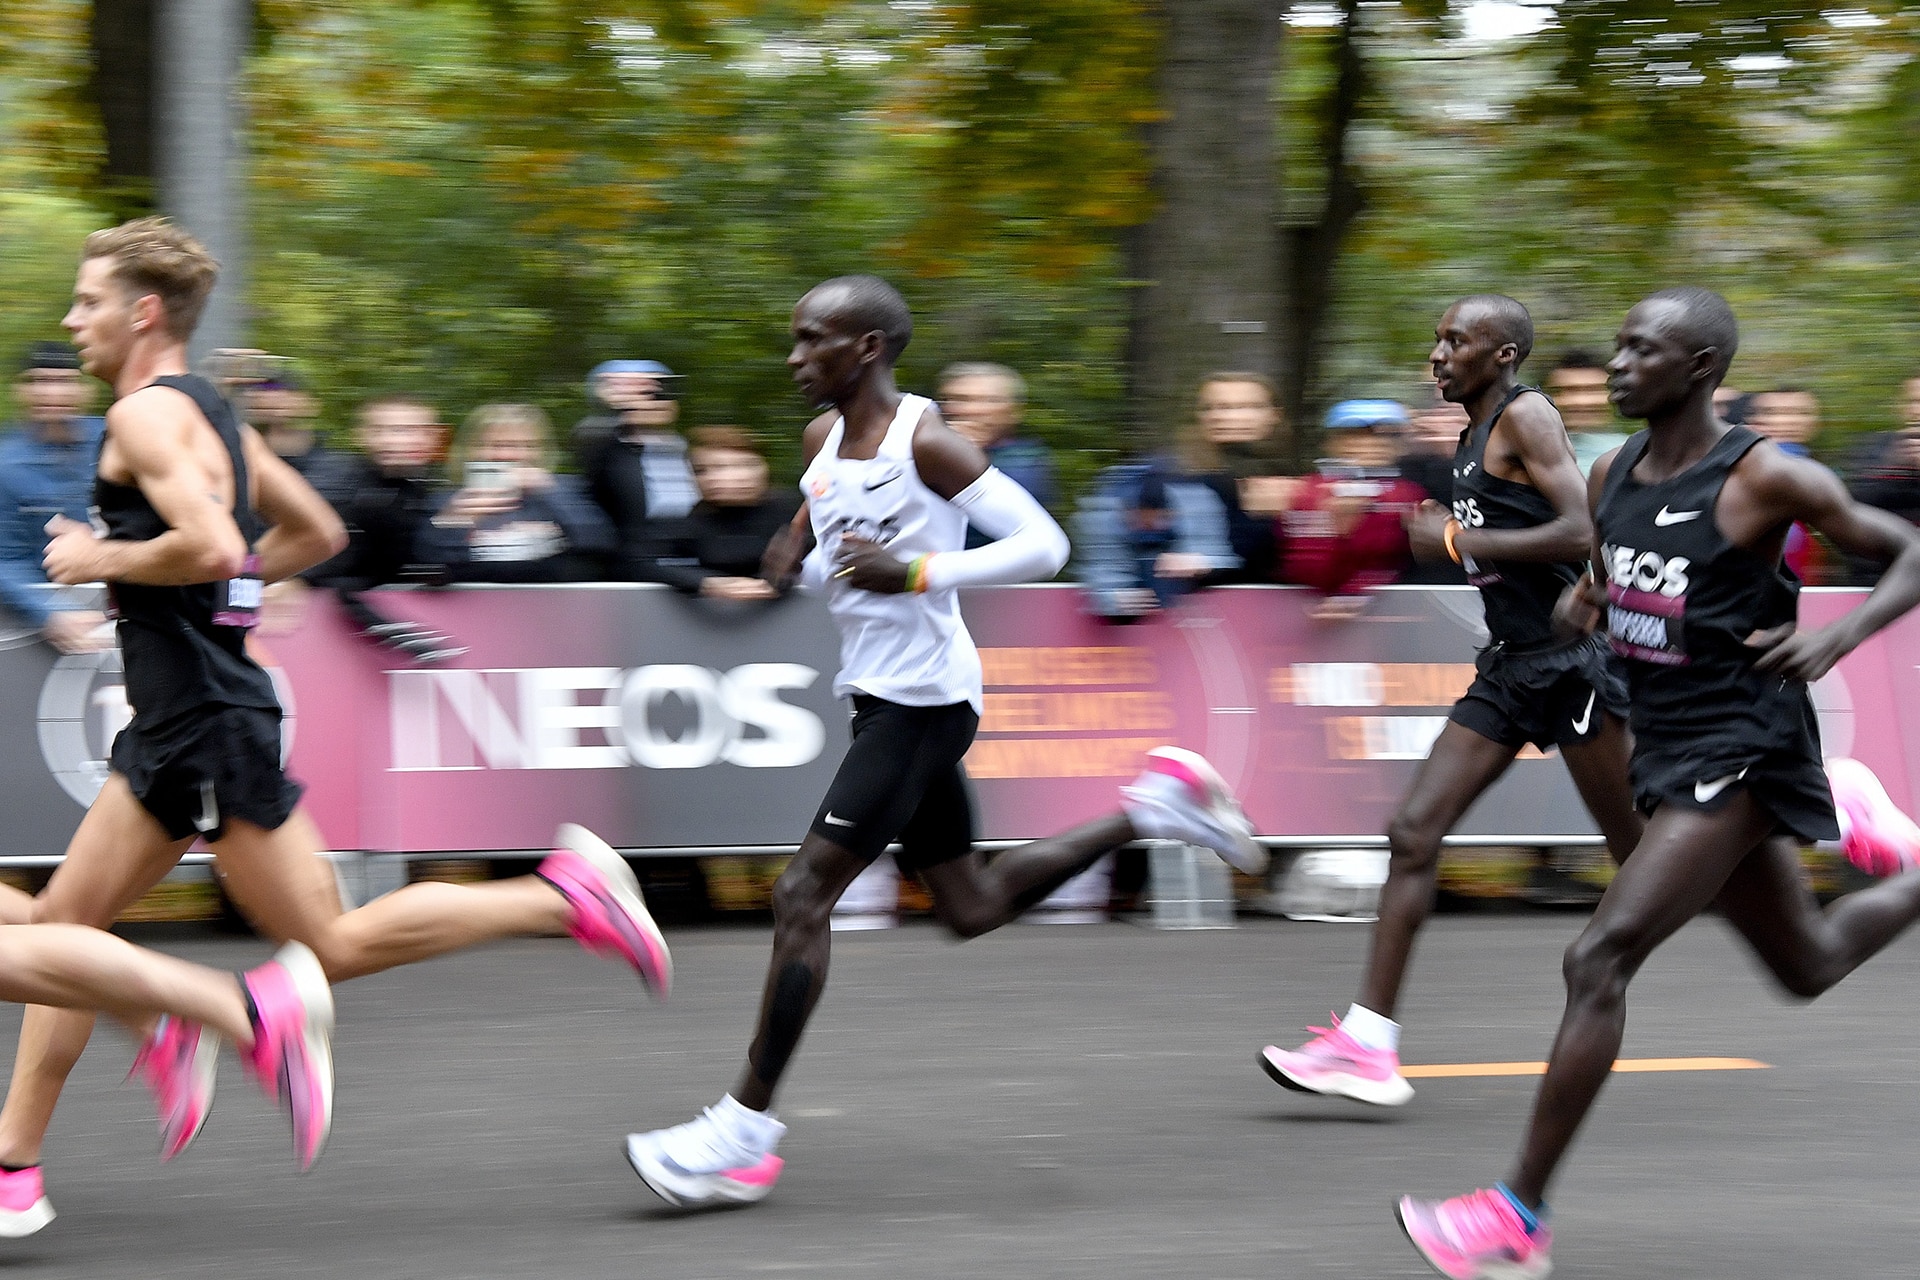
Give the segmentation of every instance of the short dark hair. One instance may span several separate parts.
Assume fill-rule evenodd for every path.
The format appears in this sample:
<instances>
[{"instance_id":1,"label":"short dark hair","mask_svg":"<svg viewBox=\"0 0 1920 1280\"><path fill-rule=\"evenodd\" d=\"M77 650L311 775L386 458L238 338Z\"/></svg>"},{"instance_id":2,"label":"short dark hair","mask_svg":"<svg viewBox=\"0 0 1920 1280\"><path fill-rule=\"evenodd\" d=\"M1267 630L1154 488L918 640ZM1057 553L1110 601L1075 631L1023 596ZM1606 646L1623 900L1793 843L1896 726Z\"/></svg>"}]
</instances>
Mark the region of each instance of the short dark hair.
<instances>
[{"instance_id":1,"label":"short dark hair","mask_svg":"<svg viewBox=\"0 0 1920 1280\"><path fill-rule=\"evenodd\" d=\"M1455 302L1454 308L1473 307L1485 312L1486 321L1502 344L1512 343L1519 349L1515 363L1516 370L1529 357L1534 341L1534 328L1530 313L1522 303L1506 295L1488 293L1463 296Z\"/></svg>"},{"instance_id":2,"label":"short dark hair","mask_svg":"<svg viewBox=\"0 0 1920 1280\"><path fill-rule=\"evenodd\" d=\"M359 420L364 422L369 414L378 409L387 408L407 408L421 410L438 420L438 410L436 405L425 397L412 393L395 391L380 393L363 402L358 408Z\"/></svg>"},{"instance_id":3,"label":"short dark hair","mask_svg":"<svg viewBox=\"0 0 1920 1280\"><path fill-rule=\"evenodd\" d=\"M752 436L740 427L729 425L712 425L695 428L688 433L688 453L703 450L742 452L761 457L761 450Z\"/></svg>"},{"instance_id":4,"label":"short dark hair","mask_svg":"<svg viewBox=\"0 0 1920 1280\"><path fill-rule=\"evenodd\" d=\"M1587 349L1577 348L1565 351L1549 371L1598 369L1604 371L1606 367L1606 361L1597 354Z\"/></svg>"},{"instance_id":5,"label":"short dark hair","mask_svg":"<svg viewBox=\"0 0 1920 1280\"><path fill-rule=\"evenodd\" d=\"M64 342L40 341L32 344L27 348L19 365L19 373L24 374L40 370L78 371L80 367L78 356L72 345Z\"/></svg>"},{"instance_id":6,"label":"short dark hair","mask_svg":"<svg viewBox=\"0 0 1920 1280\"><path fill-rule=\"evenodd\" d=\"M1724 378L1738 349L1738 328L1734 313L1724 297L1713 291L1699 286L1679 286L1660 290L1646 297L1643 302L1669 302L1676 305L1680 315L1675 323L1681 337L1697 349L1711 347L1717 352L1716 384Z\"/></svg>"},{"instance_id":7,"label":"short dark hair","mask_svg":"<svg viewBox=\"0 0 1920 1280\"><path fill-rule=\"evenodd\" d=\"M809 292L817 295L831 291L836 297L828 313L864 333L879 330L885 337L888 363L896 362L904 352L912 337L913 327L910 309L900 292L881 278L865 273L830 278Z\"/></svg>"}]
</instances>

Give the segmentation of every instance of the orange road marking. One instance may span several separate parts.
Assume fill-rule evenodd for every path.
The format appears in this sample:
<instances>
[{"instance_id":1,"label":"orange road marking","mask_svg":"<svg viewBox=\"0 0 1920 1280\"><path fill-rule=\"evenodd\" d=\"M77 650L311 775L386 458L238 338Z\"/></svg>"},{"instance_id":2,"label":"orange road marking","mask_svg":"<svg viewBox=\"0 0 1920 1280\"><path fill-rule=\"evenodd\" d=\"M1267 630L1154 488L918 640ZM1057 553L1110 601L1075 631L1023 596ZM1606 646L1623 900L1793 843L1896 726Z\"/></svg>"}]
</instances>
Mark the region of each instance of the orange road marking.
<instances>
[{"instance_id":1,"label":"orange road marking","mask_svg":"<svg viewBox=\"0 0 1920 1280\"><path fill-rule=\"evenodd\" d=\"M1734 1071L1768 1069L1770 1064L1747 1058L1716 1057L1618 1059L1612 1069L1619 1073ZM1403 1066L1400 1073L1406 1078L1457 1078L1535 1076L1544 1075L1547 1064L1543 1062L1504 1062L1419 1065Z\"/></svg>"}]
</instances>

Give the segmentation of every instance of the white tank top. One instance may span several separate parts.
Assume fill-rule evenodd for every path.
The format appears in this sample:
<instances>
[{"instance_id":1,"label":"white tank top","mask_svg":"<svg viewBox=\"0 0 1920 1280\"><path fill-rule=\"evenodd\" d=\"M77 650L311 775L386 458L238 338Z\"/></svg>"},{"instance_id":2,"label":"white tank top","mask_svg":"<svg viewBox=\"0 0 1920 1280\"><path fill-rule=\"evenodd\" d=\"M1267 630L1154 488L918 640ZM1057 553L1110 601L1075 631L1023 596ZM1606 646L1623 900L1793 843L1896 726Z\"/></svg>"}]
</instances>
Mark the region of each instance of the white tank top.
<instances>
[{"instance_id":1,"label":"white tank top","mask_svg":"<svg viewBox=\"0 0 1920 1280\"><path fill-rule=\"evenodd\" d=\"M829 609L841 632L841 668L833 687L837 697L862 693L907 706L940 706L966 701L978 712L983 708L981 662L952 590L896 594L868 593L831 576L842 535L852 533L886 545L900 559L963 549L967 524L964 514L921 482L911 450L914 430L931 402L923 396L905 395L873 460L840 458L845 419L836 422L800 482L817 545L814 551L826 570Z\"/></svg>"}]
</instances>

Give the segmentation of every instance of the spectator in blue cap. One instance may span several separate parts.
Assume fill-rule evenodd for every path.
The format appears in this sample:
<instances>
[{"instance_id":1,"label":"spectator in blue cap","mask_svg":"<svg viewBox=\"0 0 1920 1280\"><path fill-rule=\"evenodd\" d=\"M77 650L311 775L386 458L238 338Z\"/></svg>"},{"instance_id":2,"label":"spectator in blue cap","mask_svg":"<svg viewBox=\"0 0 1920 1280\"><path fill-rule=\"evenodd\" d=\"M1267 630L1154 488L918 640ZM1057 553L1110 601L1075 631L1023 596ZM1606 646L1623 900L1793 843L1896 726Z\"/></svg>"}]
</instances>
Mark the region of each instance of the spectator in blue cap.
<instances>
[{"instance_id":1,"label":"spectator in blue cap","mask_svg":"<svg viewBox=\"0 0 1920 1280\"><path fill-rule=\"evenodd\" d=\"M575 441L588 491L610 520L617 534L609 575L620 580L646 580L659 556L661 541L700 499L685 441L674 427L678 417L677 376L662 362L651 360L609 360L595 367L589 375L589 389L609 412L584 421L576 428Z\"/></svg>"},{"instance_id":2,"label":"spectator in blue cap","mask_svg":"<svg viewBox=\"0 0 1920 1280\"><path fill-rule=\"evenodd\" d=\"M42 566L47 522L56 514L85 522L91 498L94 466L104 428L104 419L86 414L92 394L72 348L64 342L41 342L29 348L14 387L23 417L0 442L0 599L19 620L63 652L92 651L112 643L101 611L69 590L50 588Z\"/></svg>"},{"instance_id":3,"label":"spectator in blue cap","mask_svg":"<svg viewBox=\"0 0 1920 1280\"><path fill-rule=\"evenodd\" d=\"M1403 477L1395 464L1402 430L1410 420L1404 407L1391 400L1350 400L1337 403L1326 416L1325 456L1317 461L1315 473L1301 481L1283 515L1283 580L1315 588L1325 598L1313 612L1325 621L1353 617L1364 609L1369 589L1396 581L1410 560L1405 523L1424 496L1420 487Z\"/></svg>"}]
</instances>

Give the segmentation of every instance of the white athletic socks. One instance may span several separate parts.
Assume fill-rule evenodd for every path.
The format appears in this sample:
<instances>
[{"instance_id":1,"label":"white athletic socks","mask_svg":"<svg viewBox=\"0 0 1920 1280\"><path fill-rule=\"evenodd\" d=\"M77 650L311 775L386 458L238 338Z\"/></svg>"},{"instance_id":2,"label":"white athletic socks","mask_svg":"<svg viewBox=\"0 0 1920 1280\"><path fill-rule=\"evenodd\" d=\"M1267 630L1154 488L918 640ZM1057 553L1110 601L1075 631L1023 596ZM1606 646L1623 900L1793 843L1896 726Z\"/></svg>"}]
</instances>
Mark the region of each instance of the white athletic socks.
<instances>
[{"instance_id":1,"label":"white athletic socks","mask_svg":"<svg viewBox=\"0 0 1920 1280\"><path fill-rule=\"evenodd\" d=\"M1155 771L1144 772L1133 784L1121 788L1122 808L1138 837L1151 840L1164 839L1184 840L1190 828L1178 822L1170 807L1185 798L1189 790L1186 783L1169 775Z\"/></svg>"},{"instance_id":2,"label":"white athletic socks","mask_svg":"<svg viewBox=\"0 0 1920 1280\"><path fill-rule=\"evenodd\" d=\"M1356 1003L1354 1003L1339 1025L1349 1036L1366 1048L1397 1053L1401 1029L1398 1023Z\"/></svg>"},{"instance_id":3,"label":"white athletic socks","mask_svg":"<svg viewBox=\"0 0 1920 1280\"><path fill-rule=\"evenodd\" d=\"M716 1120L729 1136L749 1150L761 1155L772 1153L786 1130L786 1126L769 1113L748 1109L729 1093L710 1110Z\"/></svg>"}]
</instances>

